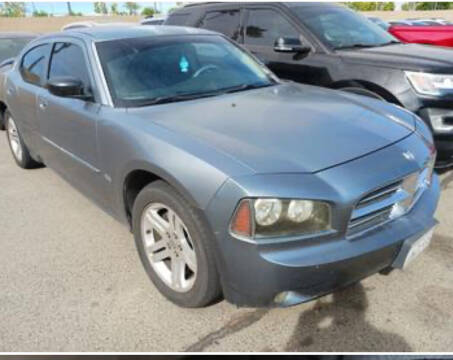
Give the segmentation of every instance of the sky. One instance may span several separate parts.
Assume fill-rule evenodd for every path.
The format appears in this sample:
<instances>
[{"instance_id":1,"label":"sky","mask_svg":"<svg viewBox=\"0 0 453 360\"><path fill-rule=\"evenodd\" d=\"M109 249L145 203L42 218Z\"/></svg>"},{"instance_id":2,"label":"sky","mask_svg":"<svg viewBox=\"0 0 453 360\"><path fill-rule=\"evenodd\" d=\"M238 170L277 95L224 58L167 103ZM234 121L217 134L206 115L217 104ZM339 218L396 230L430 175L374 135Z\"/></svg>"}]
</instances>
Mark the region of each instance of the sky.
<instances>
[{"instance_id":1,"label":"sky","mask_svg":"<svg viewBox=\"0 0 453 360\"><path fill-rule=\"evenodd\" d=\"M27 14L31 14L35 8L37 10L43 10L49 13L53 13L55 15L63 15L67 14L67 6L66 1L44 2L36 1L34 2L26 2ZM71 7L74 12L81 12L85 15L89 15L94 14L94 9L93 2L89 2L71 1ZM166 13L168 10L176 5L176 2L138 2L141 8L148 7L157 7L157 9L163 13ZM123 8L124 2L118 2L118 9L121 11L126 10ZM107 2L108 8L114 2Z\"/></svg>"}]
</instances>

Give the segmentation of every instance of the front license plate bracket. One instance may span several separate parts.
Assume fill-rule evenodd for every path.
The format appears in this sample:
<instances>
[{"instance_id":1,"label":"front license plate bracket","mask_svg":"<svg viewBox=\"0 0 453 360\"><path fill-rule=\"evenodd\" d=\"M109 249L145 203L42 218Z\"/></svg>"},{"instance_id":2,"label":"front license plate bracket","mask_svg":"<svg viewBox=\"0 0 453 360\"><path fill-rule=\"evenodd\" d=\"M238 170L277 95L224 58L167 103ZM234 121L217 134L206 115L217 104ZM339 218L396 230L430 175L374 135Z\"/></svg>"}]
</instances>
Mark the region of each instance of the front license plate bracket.
<instances>
[{"instance_id":1,"label":"front license plate bracket","mask_svg":"<svg viewBox=\"0 0 453 360\"><path fill-rule=\"evenodd\" d=\"M432 227L421 236L406 240L403 244L397 256L392 265L393 268L401 269L405 269L413 260L426 250L426 248L430 245L434 230L434 227Z\"/></svg>"}]
</instances>

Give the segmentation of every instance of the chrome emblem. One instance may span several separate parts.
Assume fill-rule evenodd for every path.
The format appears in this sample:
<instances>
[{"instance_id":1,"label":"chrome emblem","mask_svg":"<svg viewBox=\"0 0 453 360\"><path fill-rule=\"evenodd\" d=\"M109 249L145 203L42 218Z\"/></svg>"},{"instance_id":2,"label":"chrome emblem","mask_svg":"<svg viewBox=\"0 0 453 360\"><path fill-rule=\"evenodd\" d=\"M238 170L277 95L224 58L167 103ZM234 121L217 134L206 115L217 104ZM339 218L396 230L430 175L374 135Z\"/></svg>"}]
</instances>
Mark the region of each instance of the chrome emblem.
<instances>
[{"instance_id":1,"label":"chrome emblem","mask_svg":"<svg viewBox=\"0 0 453 360\"><path fill-rule=\"evenodd\" d=\"M406 151L402 153L403 157L410 161L413 160L415 160L415 157L413 153L409 151Z\"/></svg>"}]
</instances>

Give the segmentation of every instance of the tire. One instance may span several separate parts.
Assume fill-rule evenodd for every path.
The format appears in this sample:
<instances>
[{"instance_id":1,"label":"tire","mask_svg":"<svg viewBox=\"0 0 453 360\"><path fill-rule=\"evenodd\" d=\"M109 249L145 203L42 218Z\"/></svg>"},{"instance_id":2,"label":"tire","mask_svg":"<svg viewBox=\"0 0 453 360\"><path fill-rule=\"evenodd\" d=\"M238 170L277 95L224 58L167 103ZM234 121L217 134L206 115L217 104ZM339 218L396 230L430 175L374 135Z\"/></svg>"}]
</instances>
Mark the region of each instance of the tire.
<instances>
[{"instance_id":1,"label":"tire","mask_svg":"<svg viewBox=\"0 0 453 360\"><path fill-rule=\"evenodd\" d=\"M173 188L163 181L155 181L144 188L138 195L134 203L132 214L132 226L137 249L142 263L150 279L160 292L168 299L181 307L194 308L207 306L221 297L221 289L219 277L216 265L211 232L195 209L177 192ZM172 269L182 269L182 276L175 276L181 272ZM167 220L174 218L173 223Z\"/></svg>"},{"instance_id":2,"label":"tire","mask_svg":"<svg viewBox=\"0 0 453 360\"><path fill-rule=\"evenodd\" d=\"M6 127L6 133L9 146L14 159L18 166L24 169L30 169L42 166L37 162L31 157L30 153L21 136L16 123L10 113L6 110L4 118Z\"/></svg>"},{"instance_id":3,"label":"tire","mask_svg":"<svg viewBox=\"0 0 453 360\"><path fill-rule=\"evenodd\" d=\"M6 130L5 129L5 113L0 110L0 131Z\"/></svg>"}]
</instances>

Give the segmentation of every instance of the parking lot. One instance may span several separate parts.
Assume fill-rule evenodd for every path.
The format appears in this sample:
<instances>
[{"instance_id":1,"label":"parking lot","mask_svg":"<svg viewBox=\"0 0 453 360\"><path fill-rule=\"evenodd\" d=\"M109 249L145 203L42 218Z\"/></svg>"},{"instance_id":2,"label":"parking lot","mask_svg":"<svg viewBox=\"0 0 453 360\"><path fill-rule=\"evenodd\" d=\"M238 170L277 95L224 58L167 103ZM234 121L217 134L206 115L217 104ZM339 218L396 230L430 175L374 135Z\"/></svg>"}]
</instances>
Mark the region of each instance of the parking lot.
<instances>
[{"instance_id":1,"label":"parking lot","mask_svg":"<svg viewBox=\"0 0 453 360\"><path fill-rule=\"evenodd\" d=\"M439 224L432 246L404 272L396 271L388 276L376 275L353 287L313 302L285 309L239 309L223 301L204 309L190 310L178 308L163 298L148 280L138 259L132 237L127 228L112 219L47 168L23 171L14 165L3 131L0 135L0 229L0 265L0 351L287 351L447 351L453 348L453 236L453 199L453 172L442 173L443 192L437 214Z\"/></svg>"}]
</instances>

